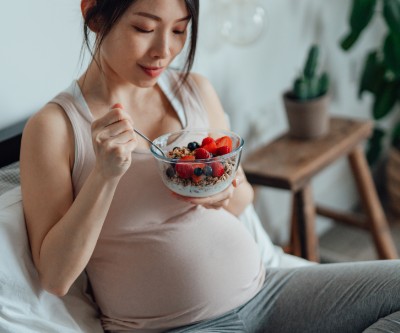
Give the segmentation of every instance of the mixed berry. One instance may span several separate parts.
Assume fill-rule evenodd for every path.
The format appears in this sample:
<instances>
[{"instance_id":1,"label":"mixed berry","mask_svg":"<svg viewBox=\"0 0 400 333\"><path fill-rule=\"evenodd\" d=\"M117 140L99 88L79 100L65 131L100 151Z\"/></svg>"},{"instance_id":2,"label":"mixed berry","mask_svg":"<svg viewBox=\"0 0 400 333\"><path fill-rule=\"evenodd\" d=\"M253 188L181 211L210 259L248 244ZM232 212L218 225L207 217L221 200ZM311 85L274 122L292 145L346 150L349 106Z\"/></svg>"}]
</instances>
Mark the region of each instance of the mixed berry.
<instances>
[{"instance_id":1,"label":"mixed berry","mask_svg":"<svg viewBox=\"0 0 400 333\"><path fill-rule=\"evenodd\" d=\"M224 136L217 139L209 137L204 138L201 143L195 142L191 142L183 147L176 147L167 154L168 158L176 159L176 163L170 165L166 171L167 177L172 181L184 185L194 185L198 186L205 185L209 185L226 179L232 174L234 167L234 158L221 159L216 157L228 154L232 152L232 139L228 136ZM196 161L192 163L187 163L187 161Z\"/></svg>"}]
</instances>

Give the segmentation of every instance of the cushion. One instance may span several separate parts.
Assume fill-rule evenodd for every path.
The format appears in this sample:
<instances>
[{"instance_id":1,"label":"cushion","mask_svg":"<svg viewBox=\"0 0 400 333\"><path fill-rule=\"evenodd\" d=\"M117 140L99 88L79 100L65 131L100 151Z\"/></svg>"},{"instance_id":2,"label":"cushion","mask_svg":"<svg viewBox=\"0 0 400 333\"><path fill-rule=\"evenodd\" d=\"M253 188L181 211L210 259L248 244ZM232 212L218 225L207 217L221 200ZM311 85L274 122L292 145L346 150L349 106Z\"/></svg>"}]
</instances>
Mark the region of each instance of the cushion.
<instances>
[{"instance_id":1,"label":"cushion","mask_svg":"<svg viewBox=\"0 0 400 333\"><path fill-rule=\"evenodd\" d=\"M4 167L0 168L0 195L1 195L14 188L18 186L20 182L19 171L19 161Z\"/></svg>"},{"instance_id":2,"label":"cushion","mask_svg":"<svg viewBox=\"0 0 400 333\"><path fill-rule=\"evenodd\" d=\"M72 286L68 294L61 298L44 291L40 286L37 272L33 264L29 246L22 207L20 186L13 189L0 196L0 251L1 255L0 266L0 332L5 333L23 332L28 333L52 333L56 332L71 333L81 332L94 333L103 333L97 310L92 300L85 292L87 285L87 276L83 273Z\"/></svg>"}]
</instances>

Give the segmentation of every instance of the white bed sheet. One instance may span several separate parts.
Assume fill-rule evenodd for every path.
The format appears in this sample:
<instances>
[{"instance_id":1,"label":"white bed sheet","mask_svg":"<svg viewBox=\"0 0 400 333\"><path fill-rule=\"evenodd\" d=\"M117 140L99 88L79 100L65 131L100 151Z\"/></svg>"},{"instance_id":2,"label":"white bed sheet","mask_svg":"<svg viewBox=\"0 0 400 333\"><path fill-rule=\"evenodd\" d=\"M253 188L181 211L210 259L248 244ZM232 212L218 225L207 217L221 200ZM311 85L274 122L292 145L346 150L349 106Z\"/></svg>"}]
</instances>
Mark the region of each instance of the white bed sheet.
<instances>
[{"instance_id":1,"label":"white bed sheet","mask_svg":"<svg viewBox=\"0 0 400 333\"><path fill-rule=\"evenodd\" d=\"M32 262L22 208L20 187L19 186L0 196L0 333L70 333L74 332L95 333L103 333L97 310L94 304L85 292L87 284L86 276L82 274L72 287L67 295L61 298L46 292L40 286L36 270Z\"/></svg>"}]
</instances>

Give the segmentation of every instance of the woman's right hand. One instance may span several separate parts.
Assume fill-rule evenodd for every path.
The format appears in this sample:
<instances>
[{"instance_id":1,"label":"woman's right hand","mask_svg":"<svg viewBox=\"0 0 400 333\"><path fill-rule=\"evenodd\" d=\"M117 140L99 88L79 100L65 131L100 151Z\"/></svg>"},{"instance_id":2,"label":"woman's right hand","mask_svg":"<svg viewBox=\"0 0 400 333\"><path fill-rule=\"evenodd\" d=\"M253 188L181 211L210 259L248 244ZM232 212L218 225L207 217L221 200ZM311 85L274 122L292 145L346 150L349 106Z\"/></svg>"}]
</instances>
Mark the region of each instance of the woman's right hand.
<instances>
[{"instance_id":1,"label":"woman's right hand","mask_svg":"<svg viewBox=\"0 0 400 333\"><path fill-rule=\"evenodd\" d=\"M117 178L122 176L127 170L131 164L132 158L132 153L137 145L137 139L133 127L133 122L130 116L125 112L120 104L115 104L106 115L94 121L91 128L92 134L92 139L94 150L96 157L96 164L95 169L99 171L105 178Z\"/></svg>"}]
</instances>

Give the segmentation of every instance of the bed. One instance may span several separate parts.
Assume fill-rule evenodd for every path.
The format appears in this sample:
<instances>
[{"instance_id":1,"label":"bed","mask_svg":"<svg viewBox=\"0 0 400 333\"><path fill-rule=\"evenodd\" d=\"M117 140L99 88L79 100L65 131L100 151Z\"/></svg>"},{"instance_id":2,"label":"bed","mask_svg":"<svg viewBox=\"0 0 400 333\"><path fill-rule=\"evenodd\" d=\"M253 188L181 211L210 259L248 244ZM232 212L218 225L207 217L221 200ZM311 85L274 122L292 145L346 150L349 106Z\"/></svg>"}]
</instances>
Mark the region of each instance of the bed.
<instances>
[{"instance_id":1,"label":"bed","mask_svg":"<svg viewBox=\"0 0 400 333\"><path fill-rule=\"evenodd\" d=\"M74 332L97 333L103 333L97 309L90 296L86 293L87 279L84 272L71 288L69 293L65 297L60 298L44 291L40 286L36 270L32 262L24 220L19 182L19 154L21 135L25 120L10 127L0 131L0 273L0 333L70 333Z\"/></svg>"}]
</instances>

